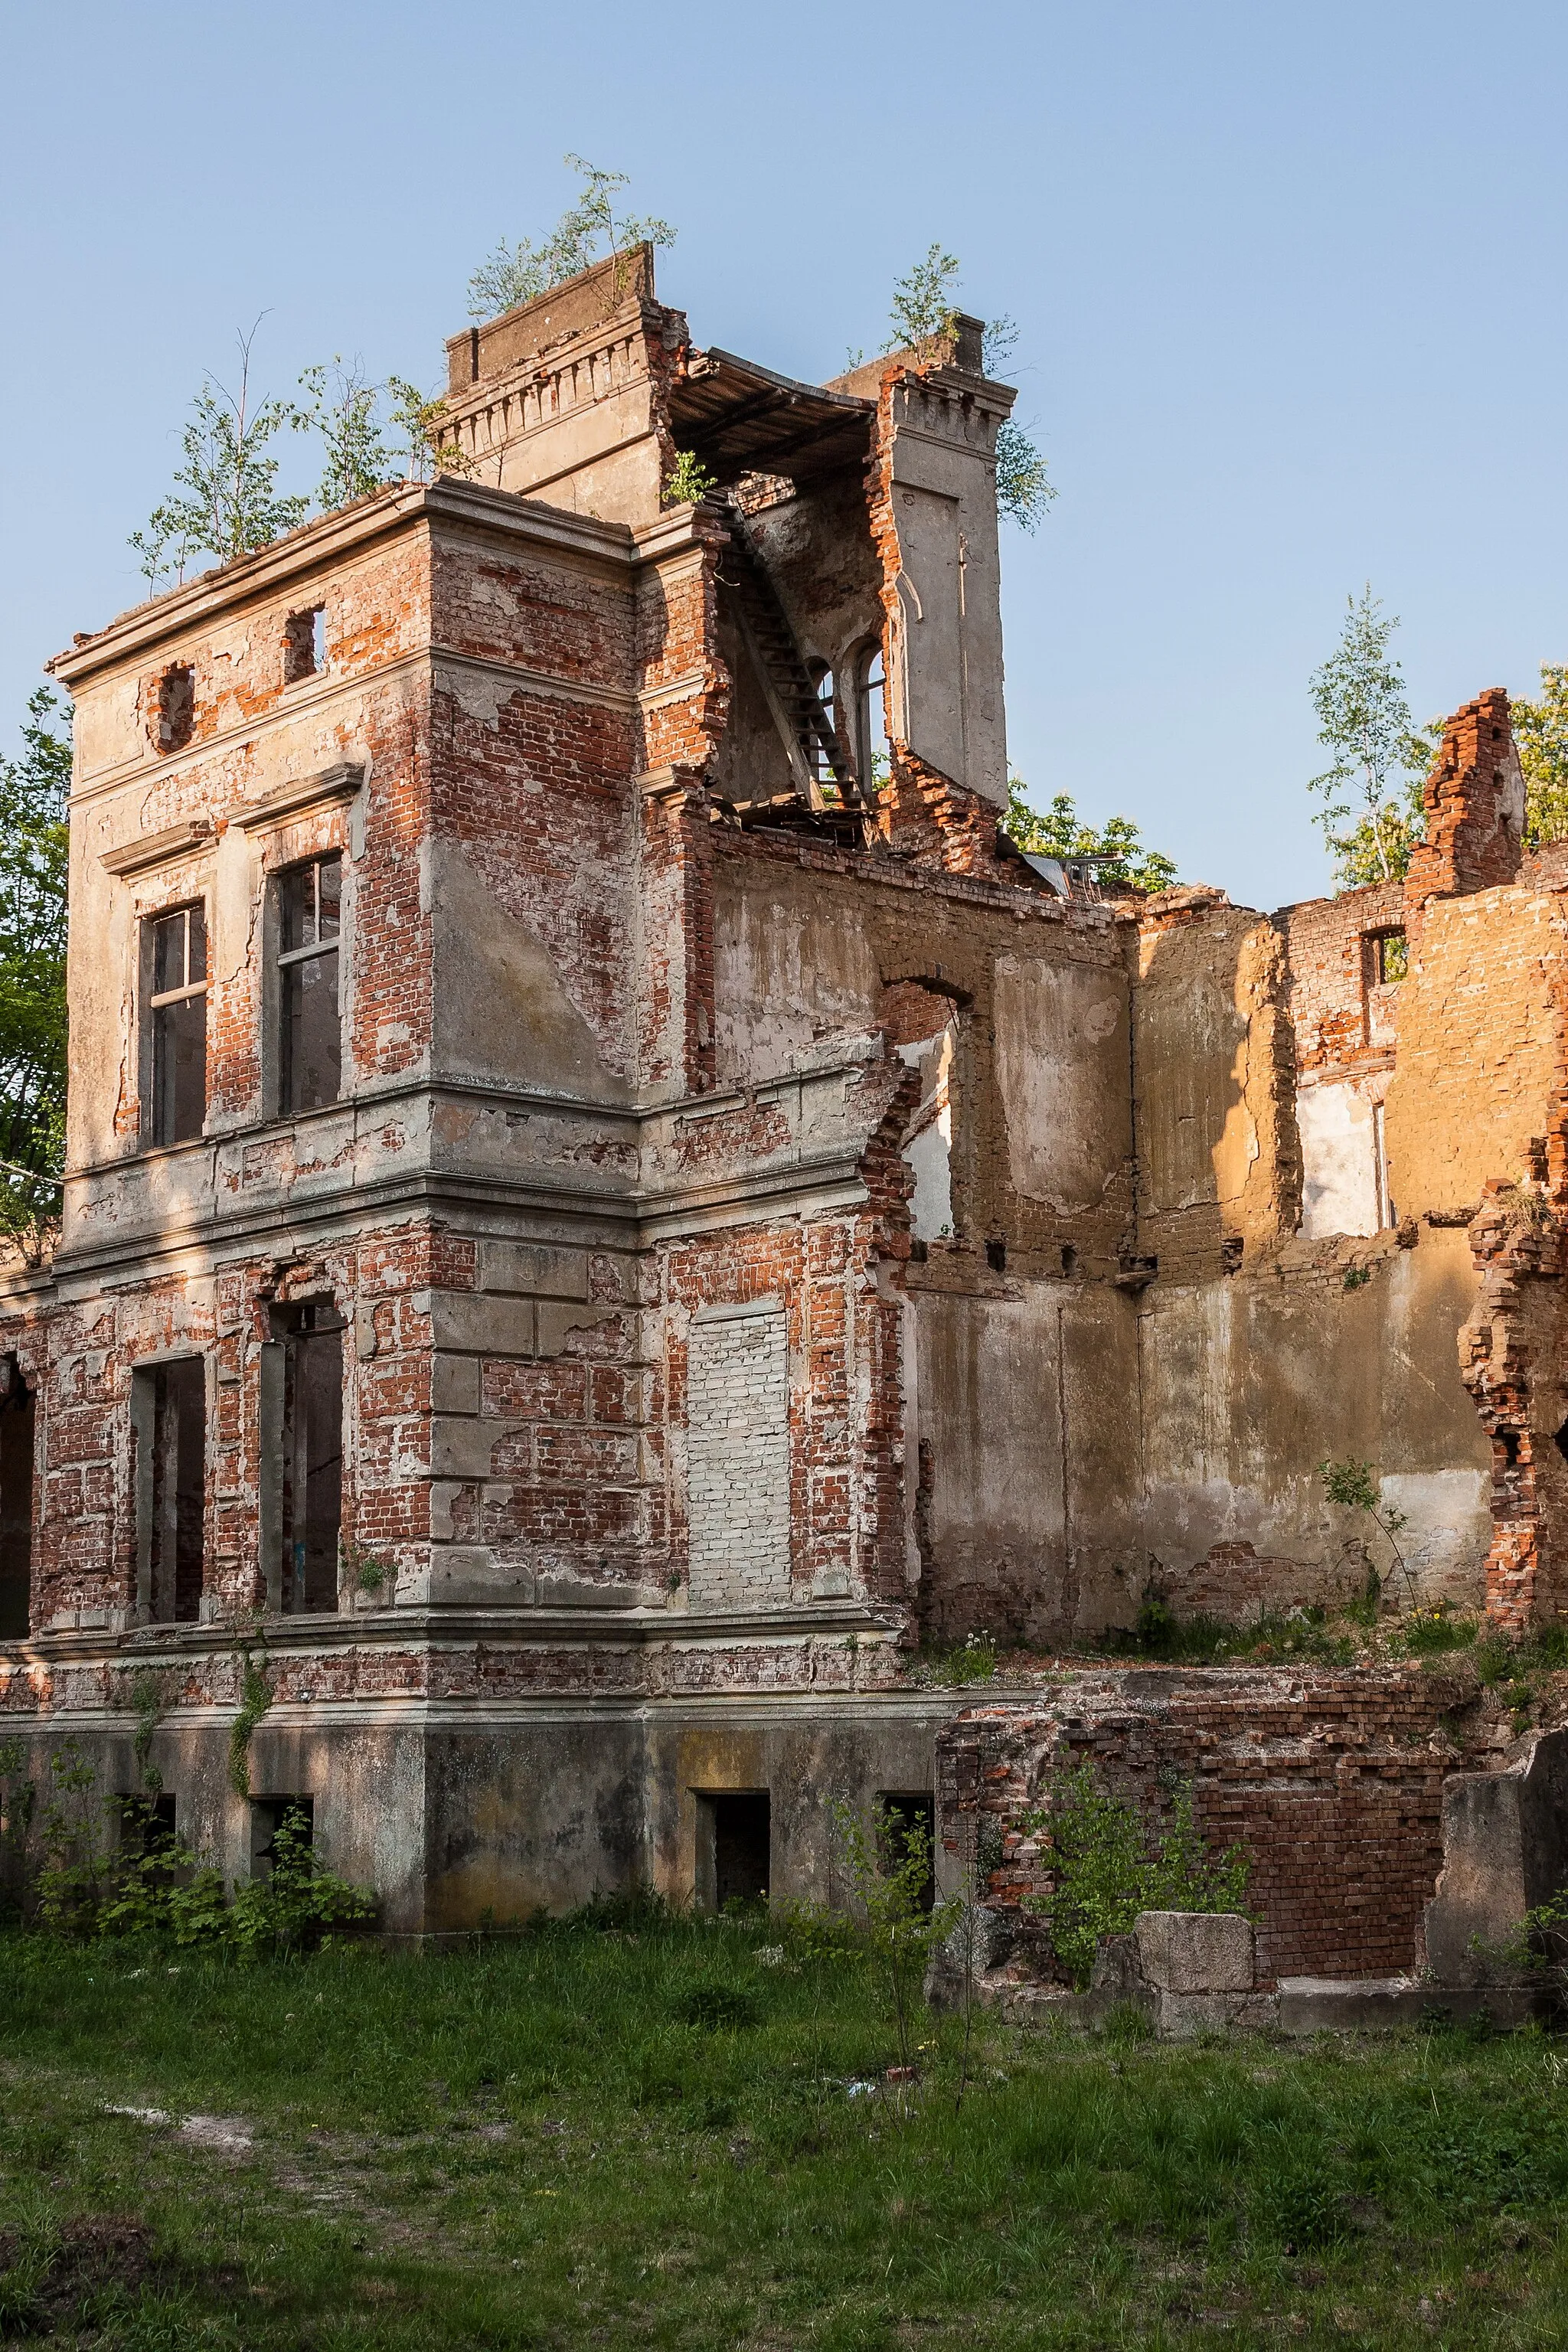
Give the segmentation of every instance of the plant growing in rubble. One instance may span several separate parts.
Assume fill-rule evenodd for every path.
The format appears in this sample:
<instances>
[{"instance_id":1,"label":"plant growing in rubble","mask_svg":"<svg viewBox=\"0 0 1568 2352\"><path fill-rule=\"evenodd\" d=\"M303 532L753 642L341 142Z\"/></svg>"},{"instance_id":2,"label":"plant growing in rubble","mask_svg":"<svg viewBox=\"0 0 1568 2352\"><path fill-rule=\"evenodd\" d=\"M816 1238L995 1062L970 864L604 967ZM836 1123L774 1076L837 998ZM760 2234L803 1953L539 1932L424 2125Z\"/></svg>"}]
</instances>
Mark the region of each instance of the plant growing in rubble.
<instances>
[{"instance_id":1,"label":"plant growing in rubble","mask_svg":"<svg viewBox=\"0 0 1568 2352\"><path fill-rule=\"evenodd\" d=\"M956 333L958 259L935 241L904 278L895 282L889 314L889 339L884 352L912 351L922 363L934 363L943 358ZM995 448L997 510L1032 532L1056 494L1044 456L1024 426L1008 419L999 427ZM984 330L982 365L987 377L998 377L1015 352L1018 331L1012 318L1001 313Z\"/></svg>"},{"instance_id":2,"label":"plant growing in rubble","mask_svg":"<svg viewBox=\"0 0 1568 2352\"><path fill-rule=\"evenodd\" d=\"M1176 1786L1167 1825L1148 1824L1137 1808L1108 1791L1087 1760L1059 1777L1044 1805L1024 1816L1022 1827L1049 1839L1053 1890L1048 1897L1026 1899L1031 1907L1048 1916L1054 1949L1080 1991L1090 1983L1098 1941L1109 1935L1128 1933L1140 1911L1156 1909L1226 1914L1243 1909L1251 1861L1244 1846L1233 1845L1216 1858L1210 1853L1197 1828L1190 1783Z\"/></svg>"},{"instance_id":3,"label":"plant growing in rubble","mask_svg":"<svg viewBox=\"0 0 1568 2352\"><path fill-rule=\"evenodd\" d=\"M46 687L30 697L18 759L0 757L0 1231L17 1242L31 1260L39 1257L58 1211L64 1139L68 1039L66 989L68 833L66 809L72 763L70 713Z\"/></svg>"},{"instance_id":4,"label":"plant growing in rubble","mask_svg":"<svg viewBox=\"0 0 1568 2352\"><path fill-rule=\"evenodd\" d=\"M224 564L264 548L303 521L310 505L308 497L280 495L276 483L280 460L269 446L279 435L308 421L292 403L275 397L253 405L249 387L251 351L259 321L237 339L241 365L237 394L209 375L193 402L193 414L182 435L183 463L174 476L179 493L156 507L145 530L131 538L152 588L173 569L182 583L196 554L206 552Z\"/></svg>"},{"instance_id":5,"label":"plant growing in rubble","mask_svg":"<svg viewBox=\"0 0 1568 2352\"><path fill-rule=\"evenodd\" d=\"M537 244L525 237L510 246L503 237L468 280L469 315L481 321L534 299L584 270L600 256L601 246L612 257L645 241L665 248L674 244L677 231L658 217L616 216L616 192L630 184L626 173L601 170L570 152L563 159L583 182L578 197L561 215L552 231Z\"/></svg>"},{"instance_id":6,"label":"plant growing in rubble","mask_svg":"<svg viewBox=\"0 0 1568 2352\"><path fill-rule=\"evenodd\" d=\"M876 1805L869 1823L847 1802L834 1799L828 1808L837 1853L862 1916L868 1955L888 1993L895 2022L901 2067L911 2064L911 2029L928 1960L934 1948L951 1933L963 1906L956 1901L931 1903L932 1838L921 1821L900 1815L883 1802Z\"/></svg>"},{"instance_id":7,"label":"plant growing in rubble","mask_svg":"<svg viewBox=\"0 0 1568 2352\"><path fill-rule=\"evenodd\" d=\"M1338 1507L1363 1512L1385 1537L1408 1588L1413 1603L1417 1598L1414 1576L1398 1545L1397 1536L1408 1524L1407 1516L1394 1506L1384 1504L1370 1464L1350 1456L1341 1463L1326 1459L1319 1467L1328 1499Z\"/></svg>"},{"instance_id":8,"label":"plant growing in rubble","mask_svg":"<svg viewBox=\"0 0 1568 2352\"><path fill-rule=\"evenodd\" d=\"M1019 848L1061 859L1089 855L1111 860L1100 867L1100 878L1104 887L1125 886L1152 894L1173 885L1178 868L1171 858L1142 845L1138 824L1124 817L1114 816L1098 830L1079 818L1074 801L1067 793L1058 793L1043 814L1028 804L1022 779L1010 777L1006 835Z\"/></svg>"},{"instance_id":9,"label":"plant growing in rubble","mask_svg":"<svg viewBox=\"0 0 1568 2352\"><path fill-rule=\"evenodd\" d=\"M330 393L327 368L320 364L305 369L299 381L307 401L298 413L298 422L321 435L326 464L316 496L322 511L328 513L381 489L394 478L392 455L386 446L378 413L381 386L366 381L361 362L345 370L340 354L333 358Z\"/></svg>"},{"instance_id":10,"label":"plant growing in rubble","mask_svg":"<svg viewBox=\"0 0 1568 2352\"><path fill-rule=\"evenodd\" d=\"M664 504L698 503L709 496L717 484L718 477L708 469L691 450L679 450L664 485L662 499Z\"/></svg>"},{"instance_id":11,"label":"plant growing in rubble","mask_svg":"<svg viewBox=\"0 0 1568 2352\"><path fill-rule=\"evenodd\" d=\"M448 415L447 401L438 394L426 394L415 384L395 375L388 377L386 390L391 401L390 422L400 437L395 446L405 461L405 475L422 482L433 473L472 474L477 465L443 429Z\"/></svg>"},{"instance_id":12,"label":"plant growing in rubble","mask_svg":"<svg viewBox=\"0 0 1568 2352\"><path fill-rule=\"evenodd\" d=\"M1339 646L1312 676L1309 691L1320 723L1319 740L1332 756L1331 762L1307 788L1323 803L1317 820L1334 862L1336 878L1343 887L1403 877L1423 831L1422 785L1435 753L1431 737L1415 730L1399 664L1389 650L1398 616L1386 615L1367 584L1360 601L1349 597Z\"/></svg>"}]
</instances>

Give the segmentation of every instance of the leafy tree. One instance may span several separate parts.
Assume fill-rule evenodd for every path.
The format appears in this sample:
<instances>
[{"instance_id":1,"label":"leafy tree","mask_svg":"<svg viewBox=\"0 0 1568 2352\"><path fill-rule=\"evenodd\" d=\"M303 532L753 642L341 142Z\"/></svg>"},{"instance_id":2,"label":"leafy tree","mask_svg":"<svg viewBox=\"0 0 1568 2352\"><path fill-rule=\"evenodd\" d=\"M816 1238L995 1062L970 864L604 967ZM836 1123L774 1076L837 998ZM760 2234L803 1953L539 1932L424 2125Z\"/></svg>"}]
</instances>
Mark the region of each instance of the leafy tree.
<instances>
[{"instance_id":1,"label":"leafy tree","mask_svg":"<svg viewBox=\"0 0 1568 2352\"><path fill-rule=\"evenodd\" d=\"M910 349L925 362L937 360L955 335L958 315L955 299L959 260L935 242L894 287L886 352ZM1032 533L1057 494L1043 455L1028 431L1010 418L998 428L995 454L997 509ZM1016 323L1005 313L989 322L984 331L982 365L987 376L997 377L1014 353L1017 340Z\"/></svg>"},{"instance_id":2,"label":"leafy tree","mask_svg":"<svg viewBox=\"0 0 1568 2352\"><path fill-rule=\"evenodd\" d=\"M328 389L328 369L321 363L306 369L299 379L308 403L298 414L298 422L319 432L324 444L325 467L316 498L326 514L381 489L394 478L392 455L385 444L377 410L383 387L366 381L360 362L345 372L340 354L332 362L331 394Z\"/></svg>"},{"instance_id":3,"label":"leafy tree","mask_svg":"<svg viewBox=\"0 0 1568 2352\"><path fill-rule=\"evenodd\" d=\"M1093 855L1108 856L1115 861L1100 868L1101 884L1113 887L1122 886L1152 893L1172 887L1177 877L1177 866L1170 858L1142 845L1138 824L1121 816L1112 817L1099 830L1080 820L1071 796L1058 793L1043 814L1027 804L1021 778L1009 779L1009 801L1005 830L1017 847L1059 859Z\"/></svg>"},{"instance_id":4,"label":"leafy tree","mask_svg":"<svg viewBox=\"0 0 1568 2352\"><path fill-rule=\"evenodd\" d=\"M1543 663L1541 667L1542 693L1538 701L1520 698L1511 702L1512 726L1526 785L1526 841L1529 847L1568 836L1568 665Z\"/></svg>"},{"instance_id":5,"label":"leafy tree","mask_svg":"<svg viewBox=\"0 0 1568 2352\"><path fill-rule=\"evenodd\" d=\"M39 688L29 699L19 759L0 758L0 1228L34 1255L45 1226L58 1213L63 1152L67 1076L66 974L68 842L66 806L71 774L70 712L48 688Z\"/></svg>"},{"instance_id":6,"label":"leafy tree","mask_svg":"<svg viewBox=\"0 0 1568 2352\"><path fill-rule=\"evenodd\" d=\"M572 153L563 159L583 182L578 199L563 212L551 234L537 244L524 237L510 247L504 238L473 273L468 282L469 315L482 321L539 297L586 269L598 257L601 243L611 256L644 241L665 248L674 244L677 231L662 218L615 215L615 192L630 184L626 173L602 171Z\"/></svg>"},{"instance_id":7,"label":"leafy tree","mask_svg":"<svg viewBox=\"0 0 1568 2352\"><path fill-rule=\"evenodd\" d=\"M1360 600L1347 599L1347 613L1336 651L1312 675L1310 691L1320 723L1319 740L1333 755L1331 766L1308 784L1324 803L1317 819L1333 859L1336 879L1343 887L1403 877L1423 833L1422 786L1433 759L1430 738L1415 730L1399 664L1388 649L1399 618L1385 614L1367 584Z\"/></svg>"},{"instance_id":8,"label":"leafy tree","mask_svg":"<svg viewBox=\"0 0 1568 2352\"><path fill-rule=\"evenodd\" d=\"M223 564L266 547L303 520L310 504L306 496L281 496L276 486L279 459L268 446L280 432L300 427L307 420L296 406L276 396L252 407L248 380L256 327L237 339L242 365L236 395L209 375L193 402L193 415L181 436L184 461L174 477L182 493L161 503L153 511L146 531L132 534L132 541L153 591L173 568L182 583L195 555L205 551Z\"/></svg>"}]
</instances>

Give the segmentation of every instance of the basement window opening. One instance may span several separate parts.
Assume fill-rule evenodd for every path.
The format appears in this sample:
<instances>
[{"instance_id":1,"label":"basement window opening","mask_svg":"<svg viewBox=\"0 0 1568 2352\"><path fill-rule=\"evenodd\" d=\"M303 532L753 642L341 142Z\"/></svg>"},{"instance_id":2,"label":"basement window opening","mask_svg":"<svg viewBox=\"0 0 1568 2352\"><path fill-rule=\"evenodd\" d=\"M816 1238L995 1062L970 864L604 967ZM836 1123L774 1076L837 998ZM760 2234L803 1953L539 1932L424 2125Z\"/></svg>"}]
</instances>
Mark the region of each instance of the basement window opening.
<instances>
[{"instance_id":1,"label":"basement window opening","mask_svg":"<svg viewBox=\"0 0 1568 2352\"><path fill-rule=\"evenodd\" d=\"M0 1360L0 1640L24 1639L30 1631L30 1598L34 1518L35 1394L25 1383L14 1354Z\"/></svg>"},{"instance_id":2,"label":"basement window opening","mask_svg":"<svg viewBox=\"0 0 1568 2352\"><path fill-rule=\"evenodd\" d=\"M342 1492L343 1319L331 1300L310 1300L281 1312L273 1321L282 1325L283 1383L280 1443L274 1475L278 1477L280 1544L280 1607L284 1613L330 1613L338 1610Z\"/></svg>"},{"instance_id":3,"label":"basement window opening","mask_svg":"<svg viewBox=\"0 0 1568 2352\"><path fill-rule=\"evenodd\" d=\"M309 1852L314 1845L314 1795L307 1793L258 1798L251 1801L250 1863L252 1878L268 1878L276 1862L279 1833L287 1827L289 1837Z\"/></svg>"},{"instance_id":4,"label":"basement window opening","mask_svg":"<svg viewBox=\"0 0 1568 2352\"><path fill-rule=\"evenodd\" d=\"M336 1102L341 1093L342 1056L339 985L342 859L335 854L285 871L278 878L278 954L279 1115L285 1117Z\"/></svg>"},{"instance_id":5,"label":"basement window opening","mask_svg":"<svg viewBox=\"0 0 1568 2352\"><path fill-rule=\"evenodd\" d=\"M935 1801L931 1792L881 1791L877 1798L879 1838L884 1867L897 1868L911 1858L911 1845L923 1853L925 1869L916 1895L921 1908L929 1913L934 1906Z\"/></svg>"},{"instance_id":6,"label":"basement window opening","mask_svg":"<svg viewBox=\"0 0 1568 2352\"><path fill-rule=\"evenodd\" d=\"M285 684L293 683L323 671L326 666L325 628L325 607L318 605L289 615L285 627Z\"/></svg>"},{"instance_id":7,"label":"basement window opening","mask_svg":"<svg viewBox=\"0 0 1568 2352\"><path fill-rule=\"evenodd\" d=\"M122 1854L131 1858L150 1856L165 1852L174 1844L176 1834L176 1800L174 1794L137 1792L121 1795L117 1801L120 1816L120 1843Z\"/></svg>"},{"instance_id":8,"label":"basement window opening","mask_svg":"<svg viewBox=\"0 0 1568 2352\"><path fill-rule=\"evenodd\" d=\"M747 1906L768 1901L771 1886L771 1799L763 1792L698 1793L698 1899L704 1907L722 1913L729 1906Z\"/></svg>"},{"instance_id":9,"label":"basement window opening","mask_svg":"<svg viewBox=\"0 0 1568 2352\"><path fill-rule=\"evenodd\" d=\"M158 687L157 739L160 752L170 753L186 747L194 733L195 694L195 670L189 665L175 665L163 675Z\"/></svg>"},{"instance_id":10,"label":"basement window opening","mask_svg":"<svg viewBox=\"0 0 1568 2352\"><path fill-rule=\"evenodd\" d=\"M201 1136L205 1116L207 956L205 908L199 902L143 922L143 961L148 982L149 1139L155 1147L170 1145Z\"/></svg>"},{"instance_id":11,"label":"basement window opening","mask_svg":"<svg viewBox=\"0 0 1568 2352\"><path fill-rule=\"evenodd\" d=\"M139 1612L146 1622L165 1623L199 1622L205 1574L206 1409L205 1361L199 1355L138 1369L132 1381L132 1426L134 1445Z\"/></svg>"}]
</instances>

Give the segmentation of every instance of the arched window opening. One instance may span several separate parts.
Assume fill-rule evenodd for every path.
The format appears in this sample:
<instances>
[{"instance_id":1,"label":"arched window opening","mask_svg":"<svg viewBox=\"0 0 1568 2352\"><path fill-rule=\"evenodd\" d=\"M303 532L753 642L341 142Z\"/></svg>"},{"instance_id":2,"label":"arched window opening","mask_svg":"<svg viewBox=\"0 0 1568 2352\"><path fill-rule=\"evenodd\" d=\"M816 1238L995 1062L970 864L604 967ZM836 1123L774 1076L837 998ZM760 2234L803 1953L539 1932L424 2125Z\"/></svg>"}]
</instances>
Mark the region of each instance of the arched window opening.
<instances>
[{"instance_id":1,"label":"arched window opening","mask_svg":"<svg viewBox=\"0 0 1568 2352\"><path fill-rule=\"evenodd\" d=\"M811 769L816 781L830 799L837 798L837 788L826 746L814 729L811 744ZM824 709L830 730L837 732L836 690L833 671L826 666L812 665L812 681L817 698Z\"/></svg>"},{"instance_id":2,"label":"arched window opening","mask_svg":"<svg viewBox=\"0 0 1568 2352\"><path fill-rule=\"evenodd\" d=\"M880 643L875 642L862 648L856 664L855 728L853 746L860 788L868 799L873 799L890 772L885 714L886 676Z\"/></svg>"}]
</instances>

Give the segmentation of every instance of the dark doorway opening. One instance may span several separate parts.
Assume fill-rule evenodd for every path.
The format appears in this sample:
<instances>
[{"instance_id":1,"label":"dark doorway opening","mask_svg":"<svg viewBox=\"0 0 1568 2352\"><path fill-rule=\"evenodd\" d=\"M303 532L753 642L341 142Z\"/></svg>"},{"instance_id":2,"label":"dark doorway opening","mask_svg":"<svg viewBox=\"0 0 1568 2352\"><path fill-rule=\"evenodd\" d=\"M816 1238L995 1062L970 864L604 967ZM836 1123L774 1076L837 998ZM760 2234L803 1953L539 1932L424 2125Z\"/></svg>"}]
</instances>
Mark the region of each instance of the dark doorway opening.
<instances>
[{"instance_id":1,"label":"dark doorway opening","mask_svg":"<svg viewBox=\"0 0 1568 2352\"><path fill-rule=\"evenodd\" d=\"M343 1322L332 1302L315 1299L289 1310L285 1332L281 1514L282 1566L281 1607L286 1613L334 1612L339 1605L340 1538L342 1523Z\"/></svg>"},{"instance_id":2,"label":"dark doorway opening","mask_svg":"<svg viewBox=\"0 0 1568 2352\"><path fill-rule=\"evenodd\" d=\"M199 1621L204 1577L205 1496L205 1375L204 1360L196 1356L157 1366L144 1375L152 1386L152 1449L149 1615L153 1622L194 1622Z\"/></svg>"},{"instance_id":3,"label":"dark doorway opening","mask_svg":"<svg viewBox=\"0 0 1568 2352\"><path fill-rule=\"evenodd\" d=\"M30 1631L30 1591L32 1555L35 1420L35 1398L25 1385L14 1357L0 1360L0 1639L20 1639Z\"/></svg>"},{"instance_id":4,"label":"dark doorway opening","mask_svg":"<svg viewBox=\"0 0 1568 2352\"><path fill-rule=\"evenodd\" d=\"M879 1792L878 1796L879 1833L886 1864L896 1868L910 1857L912 1843L923 1857L925 1866L918 1895L921 1907L930 1912L935 1902L934 1857L935 1817L934 1796L929 1792Z\"/></svg>"},{"instance_id":5,"label":"dark doorway opening","mask_svg":"<svg viewBox=\"0 0 1568 2352\"><path fill-rule=\"evenodd\" d=\"M699 1795L699 1898L721 1912L731 1903L767 1902L771 1885L771 1802L766 1791Z\"/></svg>"}]
</instances>

